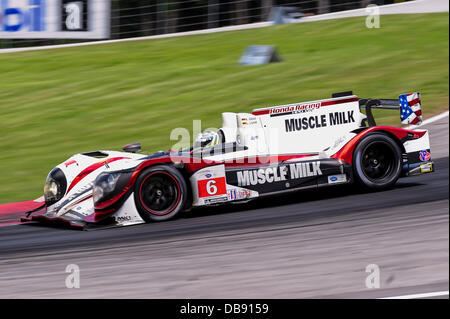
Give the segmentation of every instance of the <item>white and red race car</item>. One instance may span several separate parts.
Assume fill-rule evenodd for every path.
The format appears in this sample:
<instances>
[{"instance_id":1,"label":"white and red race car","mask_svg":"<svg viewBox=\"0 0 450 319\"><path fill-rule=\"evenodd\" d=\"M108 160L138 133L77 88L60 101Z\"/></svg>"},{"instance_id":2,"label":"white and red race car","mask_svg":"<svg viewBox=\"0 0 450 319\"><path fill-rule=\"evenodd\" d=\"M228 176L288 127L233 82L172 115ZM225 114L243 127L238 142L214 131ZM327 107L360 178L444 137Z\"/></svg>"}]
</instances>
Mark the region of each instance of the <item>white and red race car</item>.
<instances>
[{"instance_id":1,"label":"white and red race car","mask_svg":"<svg viewBox=\"0 0 450 319\"><path fill-rule=\"evenodd\" d=\"M432 172L434 168L431 160L428 130L412 130L376 125L371 110L375 108L394 109L400 110L402 123L420 124L421 118L420 93L403 94L397 100L377 99L361 99L349 92L340 92L329 99L256 109L251 113L222 113L223 124L214 137L217 142L207 147L193 147L188 150L159 152L149 156L137 153L140 149L140 143L127 145L124 152L100 151L78 154L57 166L49 174L44 186L45 210L28 212L22 221L64 221L75 227L84 227L100 225L115 225L122 226L169 219L193 207L222 204L234 201L245 201L263 196L340 184L358 183L369 189L378 190L390 187L401 177ZM365 108L365 114L361 112L360 108Z\"/></svg>"}]
</instances>

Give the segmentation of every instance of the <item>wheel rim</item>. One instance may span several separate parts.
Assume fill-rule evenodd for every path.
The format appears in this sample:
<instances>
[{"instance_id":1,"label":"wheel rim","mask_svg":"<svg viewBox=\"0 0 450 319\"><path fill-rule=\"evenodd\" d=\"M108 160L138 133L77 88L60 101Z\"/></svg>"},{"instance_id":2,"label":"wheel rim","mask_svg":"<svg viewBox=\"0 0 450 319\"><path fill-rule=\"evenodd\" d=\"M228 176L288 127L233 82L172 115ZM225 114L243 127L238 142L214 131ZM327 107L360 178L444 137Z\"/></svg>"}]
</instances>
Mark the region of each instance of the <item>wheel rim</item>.
<instances>
[{"instance_id":1,"label":"wheel rim","mask_svg":"<svg viewBox=\"0 0 450 319\"><path fill-rule=\"evenodd\" d=\"M164 215L169 213L176 208L180 199L180 191L179 184L173 176L164 172L155 172L146 177L140 187L139 196L141 203L149 213L157 215Z\"/></svg>"},{"instance_id":2,"label":"wheel rim","mask_svg":"<svg viewBox=\"0 0 450 319\"><path fill-rule=\"evenodd\" d=\"M391 146L387 143L381 142L374 142L367 146L362 154L361 161L362 170L366 177L372 180L378 180L383 179L388 176L394 171L396 162L395 158L394 151Z\"/></svg>"}]
</instances>

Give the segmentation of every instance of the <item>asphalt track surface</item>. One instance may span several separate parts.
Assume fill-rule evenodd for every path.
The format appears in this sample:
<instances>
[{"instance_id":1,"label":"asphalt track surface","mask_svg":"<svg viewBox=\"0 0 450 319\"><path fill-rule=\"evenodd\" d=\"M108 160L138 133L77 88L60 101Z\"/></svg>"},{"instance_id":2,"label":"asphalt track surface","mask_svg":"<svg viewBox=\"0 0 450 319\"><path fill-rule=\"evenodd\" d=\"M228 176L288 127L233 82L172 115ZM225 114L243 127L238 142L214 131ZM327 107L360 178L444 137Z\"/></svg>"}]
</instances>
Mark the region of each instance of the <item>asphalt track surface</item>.
<instances>
[{"instance_id":1,"label":"asphalt track surface","mask_svg":"<svg viewBox=\"0 0 450 319\"><path fill-rule=\"evenodd\" d=\"M174 221L87 232L35 225L14 225L0 227L0 298L377 298L449 290L449 173L448 118L430 124L431 146L436 173L402 179L391 189L375 193L364 192L354 187L329 188L318 191L302 192L243 204L197 210ZM81 284L80 289L66 289L66 266L75 263L80 268ZM366 289L366 267L369 263L379 265L381 277L379 289Z\"/></svg>"}]
</instances>

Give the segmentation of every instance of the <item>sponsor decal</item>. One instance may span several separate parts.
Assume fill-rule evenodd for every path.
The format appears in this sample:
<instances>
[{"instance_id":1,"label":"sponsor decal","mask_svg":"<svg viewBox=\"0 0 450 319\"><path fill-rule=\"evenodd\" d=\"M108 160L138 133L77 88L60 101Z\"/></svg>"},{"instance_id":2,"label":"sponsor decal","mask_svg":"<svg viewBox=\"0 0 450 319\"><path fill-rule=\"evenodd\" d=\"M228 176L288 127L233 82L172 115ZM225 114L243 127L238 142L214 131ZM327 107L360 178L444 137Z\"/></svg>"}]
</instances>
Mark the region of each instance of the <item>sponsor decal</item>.
<instances>
[{"instance_id":1,"label":"sponsor decal","mask_svg":"<svg viewBox=\"0 0 450 319\"><path fill-rule=\"evenodd\" d=\"M67 167L73 164L77 164L78 165L76 160L70 160L72 161L68 161L64 163L66 167Z\"/></svg>"},{"instance_id":2,"label":"sponsor decal","mask_svg":"<svg viewBox=\"0 0 450 319\"><path fill-rule=\"evenodd\" d=\"M222 195L226 195L226 182L225 177L222 177L218 178L213 178L209 179L201 180L198 181L198 188L199 198L215 196Z\"/></svg>"},{"instance_id":3,"label":"sponsor decal","mask_svg":"<svg viewBox=\"0 0 450 319\"><path fill-rule=\"evenodd\" d=\"M241 122L243 126L249 125L252 125L257 124L257 118L255 117L251 117L247 118L243 118L242 117Z\"/></svg>"},{"instance_id":4,"label":"sponsor decal","mask_svg":"<svg viewBox=\"0 0 450 319\"><path fill-rule=\"evenodd\" d=\"M343 183L347 181L346 175L344 174L340 174L336 175L332 175L328 176L328 183L331 184L339 183Z\"/></svg>"},{"instance_id":5,"label":"sponsor decal","mask_svg":"<svg viewBox=\"0 0 450 319\"><path fill-rule=\"evenodd\" d=\"M345 136L343 136L337 139L332 147L332 149L334 149L338 147L338 146L344 142L345 142Z\"/></svg>"},{"instance_id":6,"label":"sponsor decal","mask_svg":"<svg viewBox=\"0 0 450 319\"><path fill-rule=\"evenodd\" d=\"M315 162L297 163L275 167L270 167L251 170L247 170L237 171L238 186L245 186L278 182L281 181L286 181L292 179L297 179L322 175L322 172L320 168L320 161Z\"/></svg>"},{"instance_id":7,"label":"sponsor decal","mask_svg":"<svg viewBox=\"0 0 450 319\"><path fill-rule=\"evenodd\" d=\"M345 112L337 112L329 113L327 118L326 114L307 117L285 119L285 128L286 132L288 132L304 130L330 126L341 125L355 122L354 115L354 111L349 111Z\"/></svg>"},{"instance_id":8,"label":"sponsor decal","mask_svg":"<svg viewBox=\"0 0 450 319\"><path fill-rule=\"evenodd\" d=\"M421 173L425 173L432 172L433 168L432 167L432 163L426 163L428 164L424 164L420 165L420 167Z\"/></svg>"},{"instance_id":9,"label":"sponsor decal","mask_svg":"<svg viewBox=\"0 0 450 319\"><path fill-rule=\"evenodd\" d=\"M290 114L294 114L308 112L318 109L321 107L321 102L314 102L316 103L312 103L300 104L292 105L278 106L271 109L269 113L271 117L276 116Z\"/></svg>"},{"instance_id":10,"label":"sponsor decal","mask_svg":"<svg viewBox=\"0 0 450 319\"><path fill-rule=\"evenodd\" d=\"M236 200L249 198L251 195L251 191L249 190L244 190L232 189L227 191L228 200Z\"/></svg>"},{"instance_id":11,"label":"sponsor decal","mask_svg":"<svg viewBox=\"0 0 450 319\"><path fill-rule=\"evenodd\" d=\"M223 202L228 201L228 197L226 196L219 196L221 197L208 198L204 199L204 203L207 204L211 204Z\"/></svg>"},{"instance_id":12,"label":"sponsor decal","mask_svg":"<svg viewBox=\"0 0 450 319\"><path fill-rule=\"evenodd\" d=\"M132 219L132 217L130 216L119 216L115 217L116 222L124 222L131 221Z\"/></svg>"},{"instance_id":13,"label":"sponsor decal","mask_svg":"<svg viewBox=\"0 0 450 319\"><path fill-rule=\"evenodd\" d=\"M427 150L423 150L419 152L419 157L421 161L427 161L431 159L431 154Z\"/></svg>"},{"instance_id":14,"label":"sponsor decal","mask_svg":"<svg viewBox=\"0 0 450 319\"><path fill-rule=\"evenodd\" d=\"M295 104L286 105L280 106L276 106L254 110L252 113L254 115L262 115L269 114L271 117L276 116L293 114L300 113L310 112L323 107L328 106L347 103L359 101L357 97L351 97L349 98L336 100L336 99L324 101L314 102L306 102Z\"/></svg>"}]
</instances>

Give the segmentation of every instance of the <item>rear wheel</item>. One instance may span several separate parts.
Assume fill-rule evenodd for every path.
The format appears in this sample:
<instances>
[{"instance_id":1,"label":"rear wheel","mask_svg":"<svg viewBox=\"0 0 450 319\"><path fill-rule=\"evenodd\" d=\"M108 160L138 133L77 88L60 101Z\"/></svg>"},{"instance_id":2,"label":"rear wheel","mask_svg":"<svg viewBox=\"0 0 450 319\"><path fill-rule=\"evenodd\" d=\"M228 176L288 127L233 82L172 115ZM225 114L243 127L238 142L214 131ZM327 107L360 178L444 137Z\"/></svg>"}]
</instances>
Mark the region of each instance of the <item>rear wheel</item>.
<instances>
[{"instance_id":1,"label":"rear wheel","mask_svg":"<svg viewBox=\"0 0 450 319\"><path fill-rule=\"evenodd\" d=\"M354 151L353 164L356 180L365 187L370 189L379 190L389 187L396 183L401 173L401 149L393 139L382 133L374 133L368 135L361 140Z\"/></svg>"},{"instance_id":2,"label":"rear wheel","mask_svg":"<svg viewBox=\"0 0 450 319\"><path fill-rule=\"evenodd\" d=\"M170 219L177 215L183 208L186 202L187 196L187 187L183 176L178 170L172 167L159 165L152 167L143 171L136 181L134 195L137 208L140 215L146 222L155 221L161 221Z\"/></svg>"}]
</instances>

